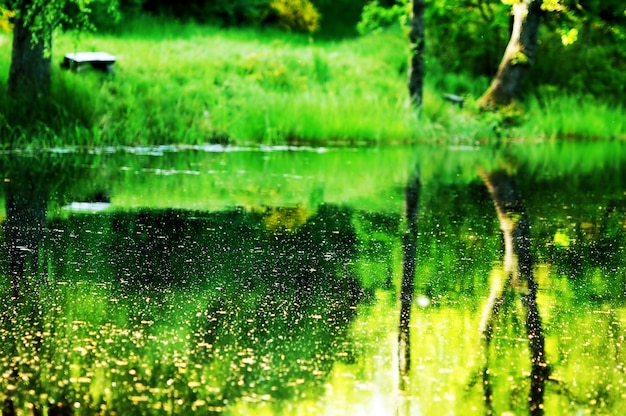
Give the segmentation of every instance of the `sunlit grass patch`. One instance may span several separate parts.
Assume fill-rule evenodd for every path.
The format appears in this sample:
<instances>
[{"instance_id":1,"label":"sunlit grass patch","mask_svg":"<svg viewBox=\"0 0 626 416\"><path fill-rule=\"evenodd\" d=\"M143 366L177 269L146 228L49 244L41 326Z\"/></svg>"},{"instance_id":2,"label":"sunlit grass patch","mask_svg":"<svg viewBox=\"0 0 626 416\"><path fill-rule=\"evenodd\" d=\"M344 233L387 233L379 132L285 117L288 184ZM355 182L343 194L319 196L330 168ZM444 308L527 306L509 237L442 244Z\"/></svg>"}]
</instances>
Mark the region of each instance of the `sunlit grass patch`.
<instances>
[{"instance_id":1,"label":"sunlit grass patch","mask_svg":"<svg viewBox=\"0 0 626 416\"><path fill-rule=\"evenodd\" d=\"M64 53L78 51L106 51L118 57L112 76L86 70L79 73L70 73L55 69L54 98L61 113L49 127L49 136L16 129L13 144L22 148L30 139L34 146L54 146L68 139L76 146L181 143L192 144L214 142L237 144L255 143L368 144L447 140L451 136L455 141L472 142L477 137L476 124L470 125L466 117L457 122L449 107L427 83L424 116L419 118L408 104L406 82L406 45L402 32L390 31L350 40L336 41L314 41L304 36L267 31L243 30L218 30L211 27L160 22L157 26L167 26L162 34L155 34L141 19L129 25L120 35L76 34L59 35L55 41L54 62L59 61Z\"/></svg>"}]
</instances>

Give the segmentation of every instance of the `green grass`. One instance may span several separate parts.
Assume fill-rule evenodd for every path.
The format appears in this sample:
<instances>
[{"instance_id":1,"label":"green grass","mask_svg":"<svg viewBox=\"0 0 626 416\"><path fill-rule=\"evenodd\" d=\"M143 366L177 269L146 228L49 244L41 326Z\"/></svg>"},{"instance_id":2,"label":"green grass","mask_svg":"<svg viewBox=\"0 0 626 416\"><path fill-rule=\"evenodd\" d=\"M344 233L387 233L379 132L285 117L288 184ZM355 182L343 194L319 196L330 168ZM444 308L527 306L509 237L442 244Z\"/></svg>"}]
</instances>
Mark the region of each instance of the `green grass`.
<instances>
[{"instance_id":1,"label":"green grass","mask_svg":"<svg viewBox=\"0 0 626 416\"><path fill-rule=\"evenodd\" d=\"M234 144L307 144L318 145L435 142L462 144L490 143L502 139L542 140L563 137L615 139L626 137L626 126L623 121L624 109L587 98L552 95L528 98L522 105L523 112L479 115L473 102L486 87L488 80L444 72L434 57L427 57L427 73L422 114L418 116L408 104L406 82L407 42L401 30L392 30L363 37L333 41L318 41L305 36L266 30L242 29L221 29L189 23L185 24L143 17L130 22L118 34L57 34L54 46L53 105L41 123L20 123L11 119L11 104L0 98L0 126L4 147L27 147L117 145L192 144L215 142ZM68 51L106 51L118 56L114 77L89 70L78 73L61 71L56 65ZM10 59L10 37L5 34L0 37L0 89L5 85ZM469 104L460 109L441 98L445 91L465 95Z\"/></svg>"},{"instance_id":2,"label":"green grass","mask_svg":"<svg viewBox=\"0 0 626 416\"><path fill-rule=\"evenodd\" d=\"M626 138L626 123L625 119L626 109L619 106L613 106L592 97L584 96L561 95L554 97L547 94L543 97L533 96L527 99L526 104L529 121L524 124L521 129L523 135L550 138L560 137L565 138L583 138L592 139L615 138Z\"/></svg>"}]
</instances>

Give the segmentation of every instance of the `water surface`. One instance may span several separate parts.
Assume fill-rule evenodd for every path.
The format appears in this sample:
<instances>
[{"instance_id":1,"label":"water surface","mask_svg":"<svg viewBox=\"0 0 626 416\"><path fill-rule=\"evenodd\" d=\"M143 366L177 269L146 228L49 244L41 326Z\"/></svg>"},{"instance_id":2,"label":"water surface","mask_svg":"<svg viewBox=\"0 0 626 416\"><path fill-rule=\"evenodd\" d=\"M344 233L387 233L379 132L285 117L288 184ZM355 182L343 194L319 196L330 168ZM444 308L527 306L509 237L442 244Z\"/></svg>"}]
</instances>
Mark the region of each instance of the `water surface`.
<instances>
[{"instance_id":1,"label":"water surface","mask_svg":"<svg viewBox=\"0 0 626 416\"><path fill-rule=\"evenodd\" d=\"M214 148L107 149L89 154L67 153L3 155L0 164L4 180L1 205L3 252L1 293L4 305L0 333L0 394L17 409L70 409L75 414L312 414L340 415L423 414L623 414L626 410L626 374L624 353L626 285L624 247L626 219L626 178L622 170L626 155L620 143L565 144L484 148L425 147L380 149ZM507 218L527 218L539 327L532 330L546 341L539 360L528 335L528 286L505 284L509 274L496 198L484 183L498 173L520 199ZM488 344L480 324L491 316L490 293L504 287ZM407 254L415 250L414 278L407 281ZM416 204L415 222L407 207ZM536 373L538 361L547 370ZM544 394L532 395L538 384Z\"/></svg>"}]
</instances>

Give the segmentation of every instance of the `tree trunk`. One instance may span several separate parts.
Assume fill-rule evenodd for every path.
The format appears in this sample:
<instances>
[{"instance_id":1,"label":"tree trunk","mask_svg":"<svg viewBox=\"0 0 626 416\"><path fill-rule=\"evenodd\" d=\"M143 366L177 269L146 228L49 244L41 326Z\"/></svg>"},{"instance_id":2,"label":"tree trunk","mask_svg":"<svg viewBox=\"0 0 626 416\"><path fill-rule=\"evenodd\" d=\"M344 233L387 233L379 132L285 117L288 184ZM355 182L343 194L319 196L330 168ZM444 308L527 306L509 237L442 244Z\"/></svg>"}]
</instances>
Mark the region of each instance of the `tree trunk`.
<instances>
[{"instance_id":1,"label":"tree trunk","mask_svg":"<svg viewBox=\"0 0 626 416\"><path fill-rule=\"evenodd\" d=\"M26 0L21 6L14 24L11 63L7 90L11 98L18 100L23 104L29 104L48 97L51 81L51 30L47 28L39 29L35 32L24 19L29 7L35 7Z\"/></svg>"},{"instance_id":2,"label":"tree trunk","mask_svg":"<svg viewBox=\"0 0 626 416\"><path fill-rule=\"evenodd\" d=\"M425 41L425 29L424 18L425 0L412 0L412 7L409 38L410 42L410 62L408 80L408 87L411 102L416 109L421 108L423 99L423 91L424 65L423 60Z\"/></svg>"},{"instance_id":3,"label":"tree trunk","mask_svg":"<svg viewBox=\"0 0 626 416\"><path fill-rule=\"evenodd\" d=\"M520 0L512 6L513 20L513 26L510 39L498 69L497 73L488 89L478 101L480 108L489 109L509 104L519 95L524 77L528 69L534 62L536 57L538 32L541 10L542 0Z\"/></svg>"}]
</instances>

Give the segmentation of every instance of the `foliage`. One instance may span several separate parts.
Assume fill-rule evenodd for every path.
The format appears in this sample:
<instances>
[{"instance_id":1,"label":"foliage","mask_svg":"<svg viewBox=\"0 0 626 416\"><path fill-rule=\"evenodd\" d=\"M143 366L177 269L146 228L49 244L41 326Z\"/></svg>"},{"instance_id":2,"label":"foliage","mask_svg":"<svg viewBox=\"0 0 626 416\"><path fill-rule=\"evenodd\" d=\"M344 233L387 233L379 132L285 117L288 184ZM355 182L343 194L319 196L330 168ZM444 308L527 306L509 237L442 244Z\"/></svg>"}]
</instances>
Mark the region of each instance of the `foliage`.
<instances>
[{"instance_id":1,"label":"foliage","mask_svg":"<svg viewBox=\"0 0 626 416\"><path fill-rule=\"evenodd\" d=\"M217 23L229 26L250 25L258 24L263 17L264 11L270 0L190 0L183 2L173 2L166 0L144 0L143 10L153 14L165 16L172 16L177 19L187 20L191 20L202 23L210 22Z\"/></svg>"},{"instance_id":2,"label":"foliage","mask_svg":"<svg viewBox=\"0 0 626 416\"><path fill-rule=\"evenodd\" d=\"M12 25L11 21L15 16L15 12L0 7L0 31L9 32L12 30Z\"/></svg>"},{"instance_id":3,"label":"foliage","mask_svg":"<svg viewBox=\"0 0 626 416\"><path fill-rule=\"evenodd\" d=\"M320 15L313 5L309 0L270 0L268 15L264 20L266 22L273 22L279 27L289 30L312 33L319 29L319 25Z\"/></svg>"},{"instance_id":4,"label":"foliage","mask_svg":"<svg viewBox=\"0 0 626 416\"><path fill-rule=\"evenodd\" d=\"M595 30L603 33L611 37L615 40L622 40L626 39L626 9L622 0L553 0L549 2L544 1L542 7L549 12L547 22L549 26L562 33L566 33L571 30L586 27L593 26Z\"/></svg>"},{"instance_id":5,"label":"foliage","mask_svg":"<svg viewBox=\"0 0 626 416\"><path fill-rule=\"evenodd\" d=\"M578 35L578 40L569 46L561 43L559 34L551 32L544 28L541 35L543 39L541 47L541 56L531 69L529 75L530 79L541 85L544 90L556 89L567 93L600 97L616 102L624 103L623 87L626 83L626 52L619 42L612 41L605 33L596 31L591 27L581 26Z\"/></svg>"},{"instance_id":6,"label":"foliage","mask_svg":"<svg viewBox=\"0 0 626 416\"><path fill-rule=\"evenodd\" d=\"M56 0L52 1L40 0L4 0L0 2L0 8L3 6L15 13L13 19L20 19L34 36L35 40L41 39L46 42L48 49L51 45L50 33L52 29L59 27L81 29L94 28L89 19L93 7L101 7L105 10L112 16L114 16L119 4L119 0Z\"/></svg>"},{"instance_id":7,"label":"foliage","mask_svg":"<svg viewBox=\"0 0 626 416\"><path fill-rule=\"evenodd\" d=\"M364 7L372 1L370 0L310 0L314 5L321 15L320 30L319 36L327 38L335 38L352 37L357 35L356 26L360 19L361 14Z\"/></svg>"},{"instance_id":8,"label":"foliage","mask_svg":"<svg viewBox=\"0 0 626 416\"><path fill-rule=\"evenodd\" d=\"M543 3L546 13L541 31L539 55L527 78L526 89L532 93L535 85L551 85L571 94L591 94L623 101L622 87L626 82L626 51L618 45L626 38L623 33L626 22L623 1L571 1L557 0ZM435 0L426 9L427 32L426 55L429 66L430 76L438 80L435 86L444 90L451 88L443 83L438 83L453 74L466 74L473 79L480 79L495 74L508 40L509 32L509 3L498 0L473 1L465 0ZM400 1L388 5L379 0L365 7L358 28L363 33L381 29L394 22L396 12L401 13ZM472 86L447 91L463 94L470 91ZM432 76L433 70L439 74Z\"/></svg>"},{"instance_id":9,"label":"foliage","mask_svg":"<svg viewBox=\"0 0 626 416\"><path fill-rule=\"evenodd\" d=\"M171 16L187 21L191 20L202 23L209 22L229 27L234 26L250 26L273 25L290 31L313 32L321 30L323 34L331 33L336 34L354 34L354 28L359 18L362 8L369 0L338 0L334 1L324 0L191 0L184 2L172 2L165 0L144 0L143 10L156 15Z\"/></svg>"},{"instance_id":10,"label":"foliage","mask_svg":"<svg viewBox=\"0 0 626 416\"><path fill-rule=\"evenodd\" d=\"M411 2L407 0L402 0L402 4L394 4L390 7L384 7L376 0L365 6L362 12L361 19L357 25L357 29L360 34L363 35L367 33L378 31L404 21L409 12L408 8Z\"/></svg>"},{"instance_id":11,"label":"foliage","mask_svg":"<svg viewBox=\"0 0 626 416\"><path fill-rule=\"evenodd\" d=\"M272 25L291 31L306 32L313 32L318 29L320 16L310 0L192 0L184 3L161 0L138 0L143 2L143 9L154 14L164 15L172 15L177 18L187 21L191 20L201 23L215 23L226 26L249 26Z\"/></svg>"},{"instance_id":12,"label":"foliage","mask_svg":"<svg viewBox=\"0 0 626 416\"><path fill-rule=\"evenodd\" d=\"M91 5L91 11L89 20L93 28L100 32L107 31L114 32L120 30L123 25L128 23L129 20L136 18L141 14L145 0L118 0L118 7L112 8L105 3L99 1L95 2Z\"/></svg>"}]
</instances>

